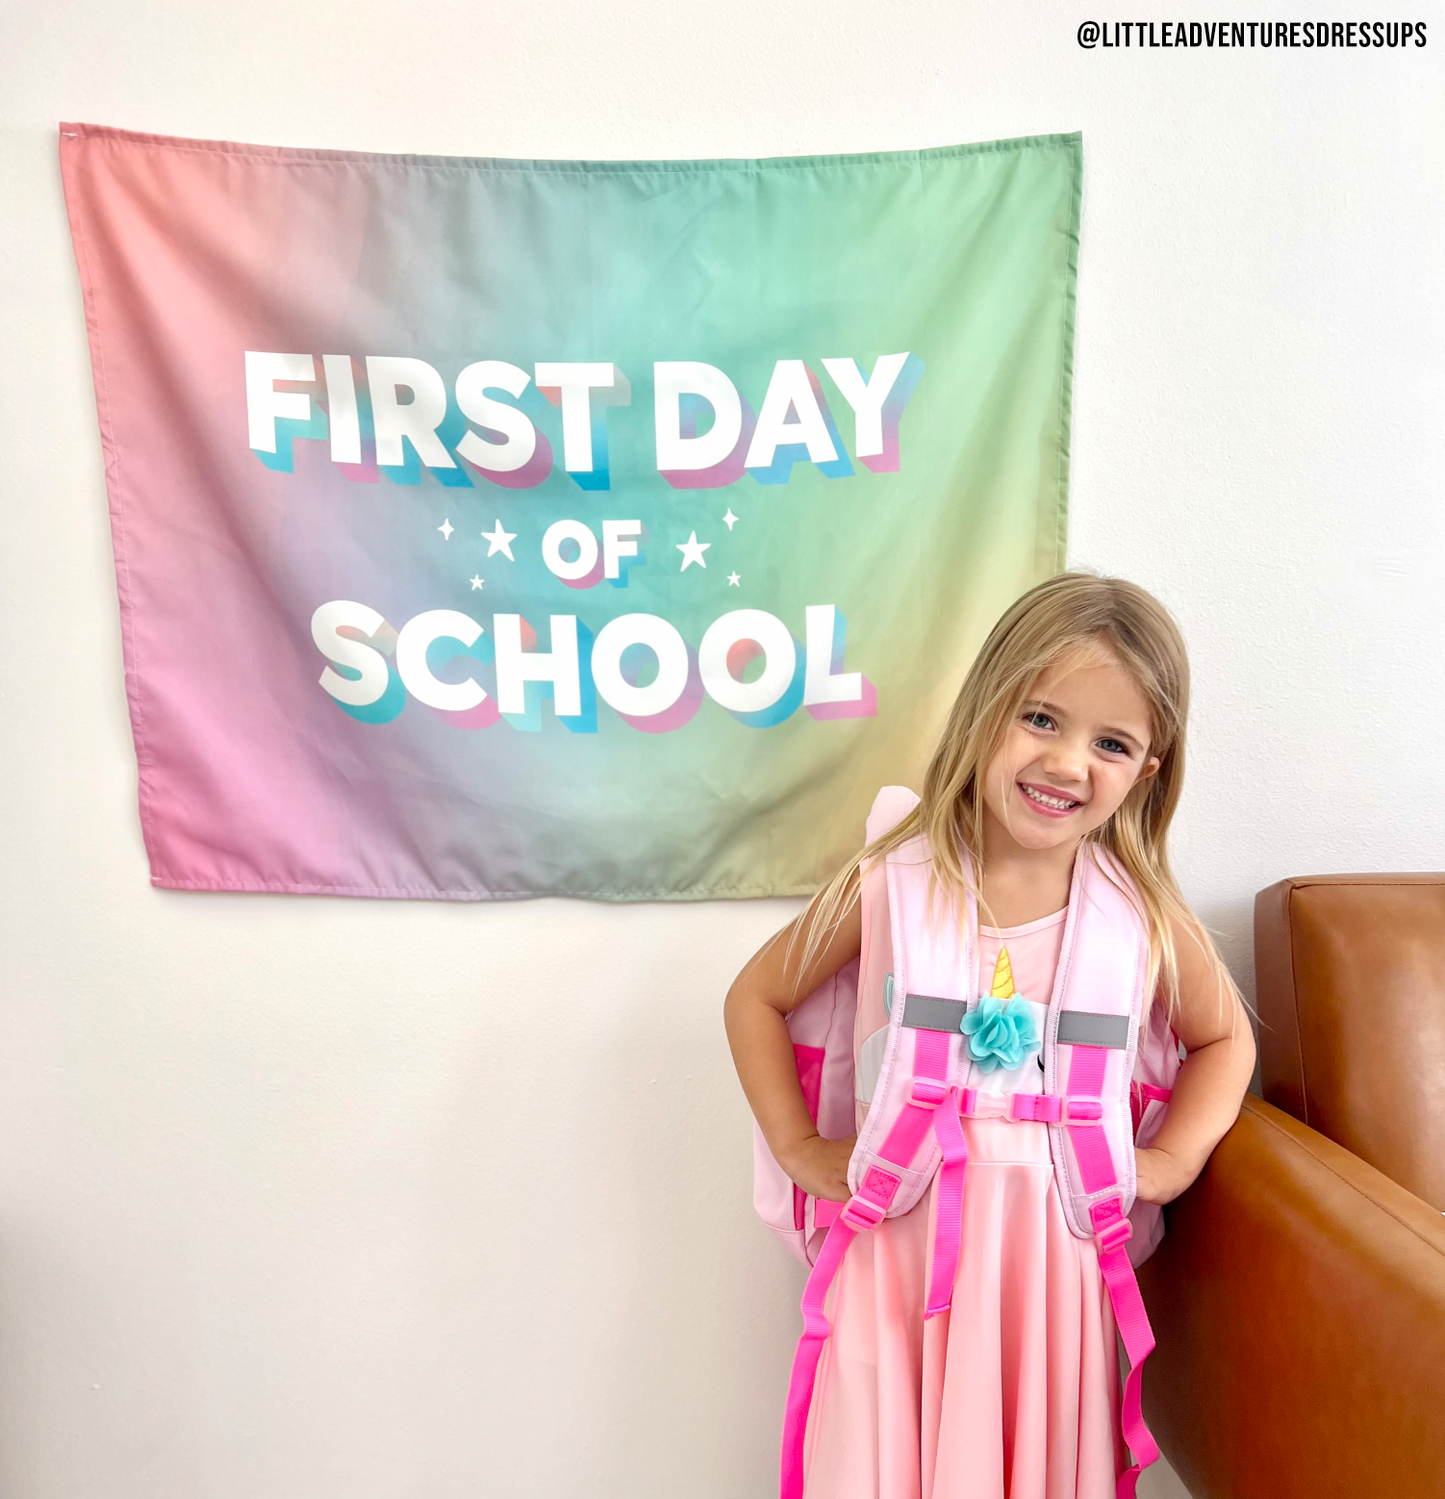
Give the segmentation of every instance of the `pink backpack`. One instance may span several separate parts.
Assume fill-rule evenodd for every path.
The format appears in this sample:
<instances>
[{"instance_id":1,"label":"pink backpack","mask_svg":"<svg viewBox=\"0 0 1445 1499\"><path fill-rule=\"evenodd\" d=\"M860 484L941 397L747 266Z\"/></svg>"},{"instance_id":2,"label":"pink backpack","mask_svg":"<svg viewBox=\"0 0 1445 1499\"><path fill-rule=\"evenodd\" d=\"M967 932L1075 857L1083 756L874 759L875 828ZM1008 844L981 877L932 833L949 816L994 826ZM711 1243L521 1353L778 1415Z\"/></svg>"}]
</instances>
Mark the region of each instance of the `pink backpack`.
<instances>
[{"instance_id":1,"label":"pink backpack","mask_svg":"<svg viewBox=\"0 0 1445 1499\"><path fill-rule=\"evenodd\" d=\"M916 837L888 856L885 863L893 970L889 1019L878 1076L848 1169L852 1198L845 1204L816 1200L798 1189L775 1163L759 1131L755 1137L755 1204L765 1223L812 1269L802 1301L804 1330L794 1361L784 1426L781 1472L781 1499L803 1499L803 1436L819 1357L830 1330L822 1306L851 1239L914 1206L940 1173L938 1207L925 1317L948 1309L957 1267L967 1150L959 1116L993 1116L1047 1122L1064 1216L1075 1235L1096 1240L1101 1271L1131 1366L1123 1394L1122 1427L1137 1462L1117 1482L1120 1499L1134 1495L1139 1473L1159 1456L1143 1420L1140 1399L1141 1364L1155 1345L1132 1269L1156 1247L1164 1227L1158 1206L1135 1202L1134 1146L1147 1144L1157 1131L1179 1063L1177 1041L1157 1006L1141 1034L1148 945L1127 875L1103 850L1085 845L1076 859L1064 937L1043 1036L1044 1092L1001 1094L975 1085L960 1023L979 995L976 904L969 896L962 929L936 909L926 844ZM841 969L791 1013L788 1022L805 1098L824 1138L848 1137L855 1123L854 1031L859 962ZM870 843L899 822L918 801L905 787L880 790L866 826Z\"/></svg>"}]
</instances>

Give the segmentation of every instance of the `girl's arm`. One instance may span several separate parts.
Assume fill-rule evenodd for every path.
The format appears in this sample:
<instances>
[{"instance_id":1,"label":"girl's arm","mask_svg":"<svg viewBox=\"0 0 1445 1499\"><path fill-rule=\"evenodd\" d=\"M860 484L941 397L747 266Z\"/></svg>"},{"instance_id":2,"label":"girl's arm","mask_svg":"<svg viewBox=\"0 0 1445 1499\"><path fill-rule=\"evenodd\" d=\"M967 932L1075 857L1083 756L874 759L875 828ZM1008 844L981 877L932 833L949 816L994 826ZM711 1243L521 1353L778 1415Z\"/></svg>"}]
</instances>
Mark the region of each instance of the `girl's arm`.
<instances>
[{"instance_id":1,"label":"girl's arm","mask_svg":"<svg viewBox=\"0 0 1445 1499\"><path fill-rule=\"evenodd\" d=\"M775 1159L792 1180L813 1196L845 1202L850 1195L846 1175L854 1140L823 1141L804 1103L791 1042L784 1017L827 978L859 955L861 944L861 908L855 876L846 913L805 967L800 962L817 914L816 902L754 955L730 987L723 1014L735 1065L749 1104Z\"/></svg>"},{"instance_id":2,"label":"girl's arm","mask_svg":"<svg viewBox=\"0 0 1445 1499\"><path fill-rule=\"evenodd\" d=\"M1252 1030L1239 996L1214 967L1195 933L1177 926L1175 936L1179 967L1180 1009L1173 1028L1187 1049L1163 1122L1150 1148L1136 1151L1139 1198L1162 1204L1178 1196L1196 1179L1217 1143L1234 1123L1254 1069L1256 1048Z\"/></svg>"}]
</instances>

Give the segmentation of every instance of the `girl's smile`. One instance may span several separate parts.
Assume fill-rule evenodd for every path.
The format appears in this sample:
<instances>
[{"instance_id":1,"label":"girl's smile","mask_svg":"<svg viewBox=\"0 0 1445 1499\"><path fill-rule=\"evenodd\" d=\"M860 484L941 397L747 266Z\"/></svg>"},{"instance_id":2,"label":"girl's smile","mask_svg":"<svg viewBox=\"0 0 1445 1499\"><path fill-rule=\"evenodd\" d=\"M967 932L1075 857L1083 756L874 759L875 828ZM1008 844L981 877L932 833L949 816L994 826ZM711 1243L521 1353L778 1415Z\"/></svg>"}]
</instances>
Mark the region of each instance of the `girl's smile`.
<instances>
[{"instance_id":1,"label":"girl's smile","mask_svg":"<svg viewBox=\"0 0 1445 1499\"><path fill-rule=\"evenodd\" d=\"M1078 809L1083 803L1082 799L1056 789L1020 781L1016 784L1030 810L1051 818L1065 817Z\"/></svg>"}]
</instances>

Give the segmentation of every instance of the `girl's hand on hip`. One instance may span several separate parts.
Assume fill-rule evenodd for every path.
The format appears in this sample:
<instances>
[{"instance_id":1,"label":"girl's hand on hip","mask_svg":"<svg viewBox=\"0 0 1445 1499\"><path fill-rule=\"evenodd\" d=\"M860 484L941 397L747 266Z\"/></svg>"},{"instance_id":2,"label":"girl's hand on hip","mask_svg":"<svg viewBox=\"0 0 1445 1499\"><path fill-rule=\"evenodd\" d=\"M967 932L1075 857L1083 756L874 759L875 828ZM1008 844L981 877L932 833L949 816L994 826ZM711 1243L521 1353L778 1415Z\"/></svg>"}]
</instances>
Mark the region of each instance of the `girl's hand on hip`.
<instances>
[{"instance_id":1,"label":"girl's hand on hip","mask_svg":"<svg viewBox=\"0 0 1445 1499\"><path fill-rule=\"evenodd\" d=\"M813 1134L788 1153L788 1159L779 1162L792 1180L806 1192L821 1199L839 1202L847 1201L851 1195L847 1180L847 1169L855 1144L855 1138L829 1140Z\"/></svg>"}]
</instances>

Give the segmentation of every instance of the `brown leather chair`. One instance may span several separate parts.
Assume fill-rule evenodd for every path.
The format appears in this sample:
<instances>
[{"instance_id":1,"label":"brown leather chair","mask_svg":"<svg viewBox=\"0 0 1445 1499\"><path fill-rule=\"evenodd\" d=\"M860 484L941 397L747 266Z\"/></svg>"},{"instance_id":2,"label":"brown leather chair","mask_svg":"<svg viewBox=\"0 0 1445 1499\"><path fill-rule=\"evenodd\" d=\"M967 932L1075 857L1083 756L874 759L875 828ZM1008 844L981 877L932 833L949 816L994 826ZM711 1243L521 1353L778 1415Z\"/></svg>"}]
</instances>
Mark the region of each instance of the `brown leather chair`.
<instances>
[{"instance_id":1,"label":"brown leather chair","mask_svg":"<svg viewBox=\"0 0 1445 1499\"><path fill-rule=\"evenodd\" d=\"M1445 899L1445 874L1317 877L1282 881L1259 894L1254 912L1262 1100L1252 1096L1195 1185L1167 1210L1168 1234L1140 1276L1159 1347L1145 1370L1145 1413L1169 1461L1196 1499L1445 1499Z\"/></svg>"}]
</instances>

